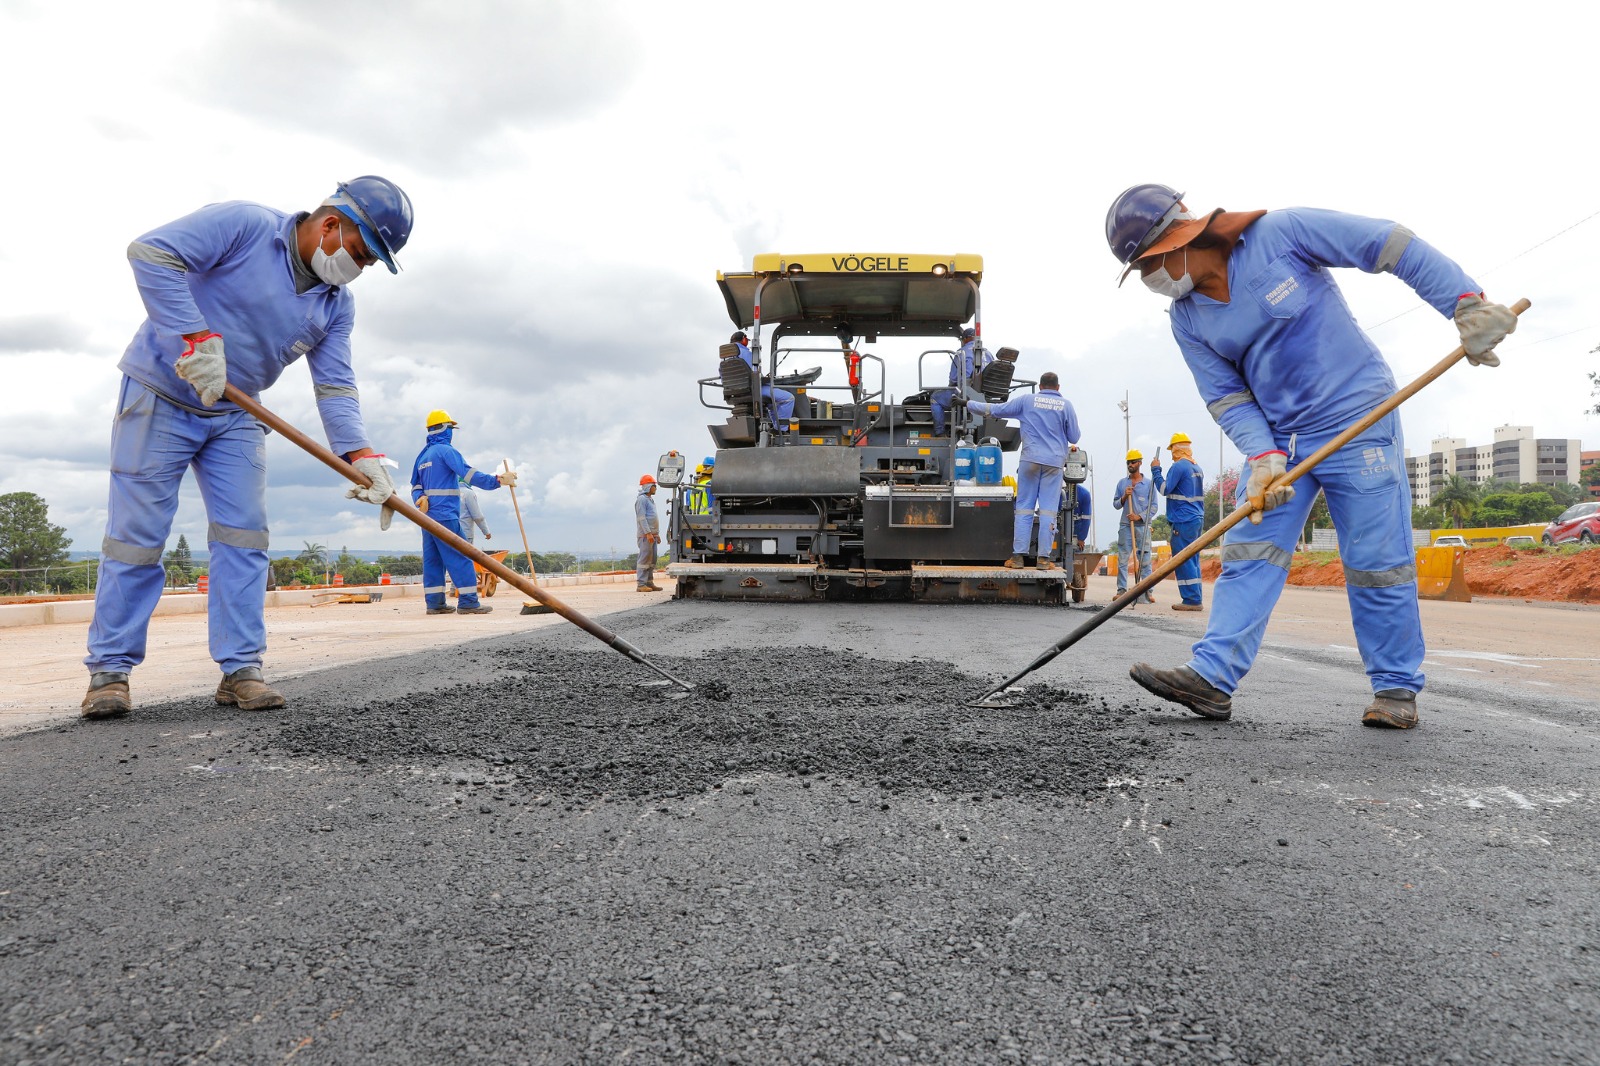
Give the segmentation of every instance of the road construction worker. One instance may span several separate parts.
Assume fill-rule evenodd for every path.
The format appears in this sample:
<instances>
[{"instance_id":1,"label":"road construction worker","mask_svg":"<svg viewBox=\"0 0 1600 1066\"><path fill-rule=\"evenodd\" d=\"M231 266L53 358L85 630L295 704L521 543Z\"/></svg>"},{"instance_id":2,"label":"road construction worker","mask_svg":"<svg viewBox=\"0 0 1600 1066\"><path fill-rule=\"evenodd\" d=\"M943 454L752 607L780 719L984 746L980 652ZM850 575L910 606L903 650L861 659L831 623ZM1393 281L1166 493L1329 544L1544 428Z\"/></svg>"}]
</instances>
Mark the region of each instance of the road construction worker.
<instances>
[{"instance_id":1,"label":"road construction worker","mask_svg":"<svg viewBox=\"0 0 1600 1066\"><path fill-rule=\"evenodd\" d=\"M349 286L366 266L380 262L392 272L410 234L414 210L406 193L385 178L364 175L341 183L316 211L291 213L240 200L214 204L146 233L129 244L128 256L147 316L121 358L122 381L112 428L110 499L86 659L91 681L80 710L85 718L119 717L132 709L128 675L145 657L149 621L166 580L162 558L186 468L193 467L209 519L209 651L223 675L214 700L250 711L281 707L285 698L263 680L267 551L265 428L222 395L229 383L254 399L277 381L286 365L305 357L328 444L370 479L370 488L349 488L344 495L380 506L394 491L384 458L374 451L363 423L351 358L353 299Z\"/></svg>"},{"instance_id":2,"label":"road construction worker","mask_svg":"<svg viewBox=\"0 0 1600 1066\"><path fill-rule=\"evenodd\" d=\"M660 587L654 584L653 575L660 535L656 506L653 498L657 488L656 479L647 473L641 477L635 503L636 533L637 546L636 581L637 591L661 591Z\"/></svg>"},{"instance_id":3,"label":"road construction worker","mask_svg":"<svg viewBox=\"0 0 1600 1066\"><path fill-rule=\"evenodd\" d=\"M961 389L971 383L974 374L995 360L993 355L977 346L976 330L972 327L965 327L960 334L962 344L957 354L952 357L949 375L949 388L939 390L929 395L935 436L943 436L945 432L946 416L953 404L954 399L962 394Z\"/></svg>"},{"instance_id":4,"label":"road construction worker","mask_svg":"<svg viewBox=\"0 0 1600 1066\"><path fill-rule=\"evenodd\" d=\"M481 530L487 541L492 539L492 534L488 528L476 493L468 481L463 479L459 483L461 490L461 516L462 536L470 543L475 543L475 527Z\"/></svg>"},{"instance_id":5,"label":"road construction worker","mask_svg":"<svg viewBox=\"0 0 1600 1066\"><path fill-rule=\"evenodd\" d=\"M1119 522L1118 542L1119 550L1117 581L1117 595L1123 594L1129 586L1131 575L1136 583L1152 573L1152 549L1150 525L1159 510L1154 482L1142 473L1142 452L1136 449L1128 451L1126 458L1127 475L1118 481L1114 494L1114 507L1124 513ZM1147 590L1142 602L1153 603L1154 597Z\"/></svg>"},{"instance_id":6,"label":"road construction worker","mask_svg":"<svg viewBox=\"0 0 1600 1066\"><path fill-rule=\"evenodd\" d=\"M1036 507L1038 514L1037 567L1047 571L1055 566L1050 554L1054 539L1062 486L1062 470L1069 447L1080 439L1079 425L1072 404L1060 394L1058 375L1047 371L1040 377L1038 393L1020 392L1003 402L971 401L966 405L972 410L997 417L1020 419L1022 444L1017 476L1013 553L1004 565L1009 568L1023 568L1033 540Z\"/></svg>"},{"instance_id":7,"label":"road construction worker","mask_svg":"<svg viewBox=\"0 0 1600 1066\"><path fill-rule=\"evenodd\" d=\"M1092 514L1092 497L1088 486L1080 482L1075 487L1075 496L1076 508L1074 514L1074 525L1073 534L1077 551L1084 551L1090 530Z\"/></svg>"},{"instance_id":8,"label":"road construction worker","mask_svg":"<svg viewBox=\"0 0 1600 1066\"><path fill-rule=\"evenodd\" d=\"M772 421L779 432L787 432L794 407L794 395L788 391L773 387L763 376L761 387L761 396L772 403ZM748 344L748 336L743 330L732 333L730 341L738 346L740 357L760 375L761 370Z\"/></svg>"},{"instance_id":9,"label":"road construction worker","mask_svg":"<svg viewBox=\"0 0 1600 1066\"><path fill-rule=\"evenodd\" d=\"M1192 443L1186 434L1179 432L1172 435L1168 446L1174 460L1170 473L1165 475L1158 458L1152 462L1151 473L1156 489L1167 497L1166 516L1171 527L1170 544L1173 555L1177 554L1199 537L1204 518L1204 497L1203 472L1192 457ZM1198 555L1182 564L1174 573L1181 601L1173 605L1173 611L1203 611L1201 568Z\"/></svg>"},{"instance_id":10,"label":"road construction worker","mask_svg":"<svg viewBox=\"0 0 1600 1066\"><path fill-rule=\"evenodd\" d=\"M1479 285L1452 261L1397 223L1315 209L1193 214L1172 187L1147 183L1125 190L1107 212L1106 232L1113 254L1153 292L1170 300L1171 329L1202 396L1224 431L1250 461L1237 498L1255 508L1250 520L1228 532L1208 626L1189 663L1168 670L1137 663L1130 673L1145 689L1212 719L1229 718L1232 695L1257 656L1271 608L1286 581L1293 547L1320 488L1339 531L1347 590L1358 646L1374 694L1361 719L1365 725L1408 729L1418 722L1416 695L1424 686L1423 652L1410 524L1411 509L1399 417L1393 412L1302 476L1296 486L1273 486L1278 477L1397 391L1394 377L1379 350L1357 324L1328 268L1353 267L1372 273L1393 272L1441 315L1453 317L1468 360L1475 365L1499 365L1493 349L1517 324L1509 308L1486 301Z\"/></svg>"},{"instance_id":11,"label":"road construction worker","mask_svg":"<svg viewBox=\"0 0 1600 1066\"><path fill-rule=\"evenodd\" d=\"M715 498L708 488L709 482L714 473L715 465L715 456L707 456L695 469L695 483L685 492L685 506L687 513L697 515L710 514Z\"/></svg>"},{"instance_id":12,"label":"road construction worker","mask_svg":"<svg viewBox=\"0 0 1600 1066\"><path fill-rule=\"evenodd\" d=\"M411 497L418 508L452 532L462 537L461 484L491 492L503 485L516 485L517 475L510 471L493 476L470 467L452 442L455 423L445 410L437 409L426 415L427 443L415 460L411 477ZM458 613L466 615L491 613L492 608L480 603L476 571L470 558L425 530L423 534L423 583L427 615ZM452 607L447 604L446 572L458 590L458 606Z\"/></svg>"}]
</instances>

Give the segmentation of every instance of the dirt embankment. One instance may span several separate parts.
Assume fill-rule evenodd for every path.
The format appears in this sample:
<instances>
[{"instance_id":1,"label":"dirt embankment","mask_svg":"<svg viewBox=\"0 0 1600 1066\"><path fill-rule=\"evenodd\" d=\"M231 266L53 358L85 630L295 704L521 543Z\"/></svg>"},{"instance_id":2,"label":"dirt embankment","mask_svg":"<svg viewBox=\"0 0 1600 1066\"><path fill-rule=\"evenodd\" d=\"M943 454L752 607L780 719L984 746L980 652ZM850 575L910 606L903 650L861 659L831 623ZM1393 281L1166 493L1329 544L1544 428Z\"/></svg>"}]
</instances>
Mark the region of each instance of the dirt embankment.
<instances>
[{"instance_id":1,"label":"dirt embankment","mask_svg":"<svg viewBox=\"0 0 1600 1066\"><path fill-rule=\"evenodd\" d=\"M1600 603L1600 549L1576 550L1514 549L1498 546L1467 550L1465 561L1466 581L1472 594L1575 603ZM1297 555L1290 570L1289 584L1310 587L1337 587L1345 585L1342 564L1336 555L1320 552ZM1202 563L1203 578L1211 582L1220 574L1220 560L1209 558Z\"/></svg>"}]
</instances>

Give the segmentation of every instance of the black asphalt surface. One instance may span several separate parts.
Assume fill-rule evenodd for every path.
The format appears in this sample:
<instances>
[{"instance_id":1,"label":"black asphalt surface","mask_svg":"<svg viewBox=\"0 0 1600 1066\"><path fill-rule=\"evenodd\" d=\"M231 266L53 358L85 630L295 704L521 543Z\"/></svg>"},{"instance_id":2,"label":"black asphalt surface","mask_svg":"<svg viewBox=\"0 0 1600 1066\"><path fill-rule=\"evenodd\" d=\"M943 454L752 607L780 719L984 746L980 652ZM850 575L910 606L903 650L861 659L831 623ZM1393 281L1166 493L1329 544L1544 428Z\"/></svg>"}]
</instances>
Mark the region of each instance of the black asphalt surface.
<instances>
[{"instance_id":1,"label":"black asphalt surface","mask_svg":"<svg viewBox=\"0 0 1600 1066\"><path fill-rule=\"evenodd\" d=\"M1347 652L1268 647L1223 724L1157 702L1126 679L1130 662L1184 662L1186 631L1154 612L1117 618L1057 660L1005 711L966 706L1087 615L1075 610L1007 607L799 606L658 603L605 621L699 690L672 700L650 673L569 627L287 680L288 709L254 714L194 702L144 708L122 722L72 723L0 739L0 1062L985 1063L1600 1063L1600 753L1593 701L1557 692L1524 695L1495 674L1440 673L1422 698L1422 727L1406 734L1360 728L1366 681Z\"/></svg>"}]
</instances>

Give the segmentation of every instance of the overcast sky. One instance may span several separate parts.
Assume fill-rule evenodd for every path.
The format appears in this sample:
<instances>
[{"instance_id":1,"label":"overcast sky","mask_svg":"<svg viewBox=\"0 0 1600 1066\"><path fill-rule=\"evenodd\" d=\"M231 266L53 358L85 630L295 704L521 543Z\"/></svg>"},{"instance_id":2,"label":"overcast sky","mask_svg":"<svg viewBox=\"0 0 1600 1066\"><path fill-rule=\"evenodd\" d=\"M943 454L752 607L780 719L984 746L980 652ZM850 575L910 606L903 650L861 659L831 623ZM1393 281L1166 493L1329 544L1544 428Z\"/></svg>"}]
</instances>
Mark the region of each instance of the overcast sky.
<instances>
[{"instance_id":1,"label":"overcast sky","mask_svg":"<svg viewBox=\"0 0 1600 1066\"><path fill-rule=\"evenodd\" d=\"M1164 302L1133 282L1119 291L1103 230L1108 203L1130 183L1173 183L1197 210L1319 206L1401 221L1463 265L1497 301L1534 300L1496 370L1461 365L1402 409L1411 451L1444 434L1484 443L1505 422L1600 447L1600 420L1584 416L1600 330L1589 247L1600 231L1592 189L1592 16L1565 5L1120 5L916 3L304 2L77 4L0 0L0 85L8 236L0 246L0 368L12 406L0 424L0 492L37 491L80 550L97 548L104 529L108 440L121 353L143 316L124 251L133 237L209 202L238 199L309 210L346 177L382 173L410 192L418 217L398 276L372 269L356 282L355 362L371 436L409 472L428 409L446 407L461 424L456 444L480 467L509 456L525 473L521 498L534 550L631 548L635 483L669 447L697 458L712 449L694 379L715 372L716 347L731 331L714 273L746 269L757 252L981 253L986 340L1021 348L1026 377L1055 368L1077 410L1107 498L1125 437L1118 399L1131 395L1131 441L1148 451L1180 429L1196 438L1201 465L1216 470L1219 442L1167 329ZM328 471L274 435L268 443L272 542L417 551L420 535L402 522L380 535L375 510L349 503ZM1395 278L1340 271L1339 283L1404 382L1454 347L1456 330ZM320 437L307 371L298 363L263 398L268 406ZM482 497L497 547L517 538L509 500L503 491ZM203 545L205 518L191 481L173 531ZM914 351L884 346L895 395L915 390Z\"/></svg>"}]
</instances>

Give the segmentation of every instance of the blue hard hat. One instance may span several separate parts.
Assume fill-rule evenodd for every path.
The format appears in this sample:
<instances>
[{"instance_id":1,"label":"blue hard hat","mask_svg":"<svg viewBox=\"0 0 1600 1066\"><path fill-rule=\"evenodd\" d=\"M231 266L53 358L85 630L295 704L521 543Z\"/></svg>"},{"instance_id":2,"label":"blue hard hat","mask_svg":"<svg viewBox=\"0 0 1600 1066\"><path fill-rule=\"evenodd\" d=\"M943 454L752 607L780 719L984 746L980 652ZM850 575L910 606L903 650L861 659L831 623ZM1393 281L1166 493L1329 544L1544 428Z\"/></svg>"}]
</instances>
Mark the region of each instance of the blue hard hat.
<instances>
[{"instance_id":1,"label":"blue hard hat","mask_svg":"<svg viewBox=\"0 0 1600 1066\"><path fill-rule=\"evenodd\" d=\"M705 467L714 467L716 463L714 456L706 456L701 465Z\"/></svg>"},{"instance_id":2,"label":"blue hard hat","mask_svg":"<svg viewBox=\"0 0 1600 1066\"><path fill-rule=\"evenodd\" d=\"M1166 227L1181 211L1179 205L1185 194L1163 184L1142 184L1131 187L1118 196L1109 209L1106 219L1106 235L1111 251L1122 264L1131 264L1149 247Z\"/></svg>"},{"instance_id":3,"label":"blue hard hat","mask_svg":"<svg viewBox=\"0 0 1600 1066\"><path fill-rule=\"evenodd\" d=\"M976 336L976 330L972 327L966 327L961 330L960 336L964 339L972 338Z\"/></svg>"},{"instance_id":4,"label":"blue hard hat","mask_svg":"<svg viewBox=\"0 0 1600 1066\"><path fill-rule=\"evenodd\" d=\"M413 222L413 208L409 198L393 181L374 175L365 175L338 184L336 193L323 202L325 206L333 206L355 222L369 251L386 265L391 273L399 273L395 257L408 241Z\"/></svg>"}]
</instances>

